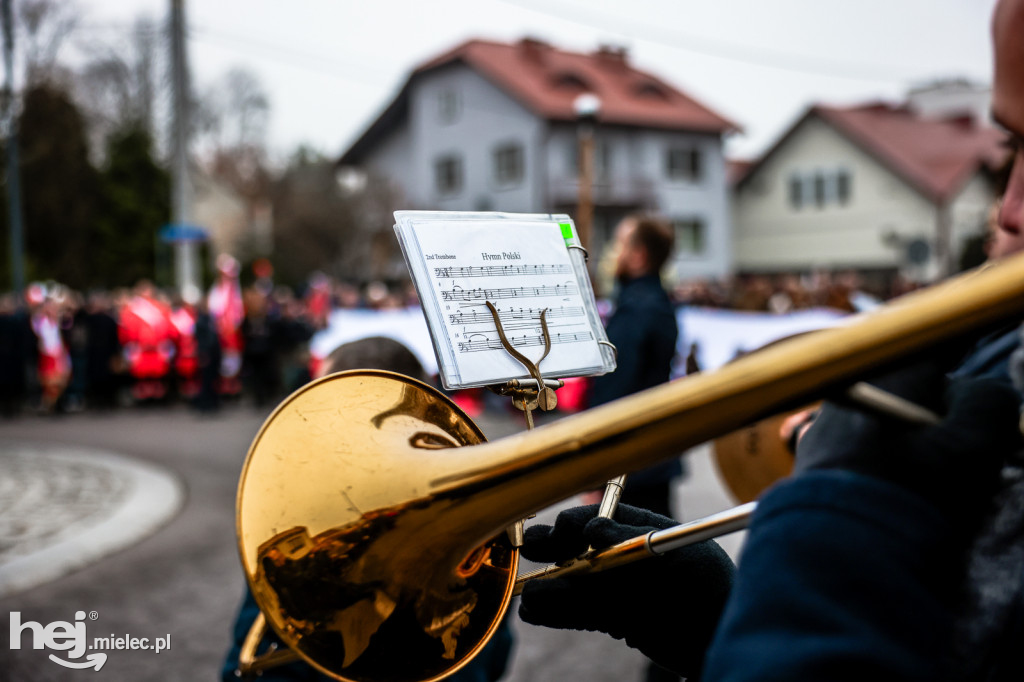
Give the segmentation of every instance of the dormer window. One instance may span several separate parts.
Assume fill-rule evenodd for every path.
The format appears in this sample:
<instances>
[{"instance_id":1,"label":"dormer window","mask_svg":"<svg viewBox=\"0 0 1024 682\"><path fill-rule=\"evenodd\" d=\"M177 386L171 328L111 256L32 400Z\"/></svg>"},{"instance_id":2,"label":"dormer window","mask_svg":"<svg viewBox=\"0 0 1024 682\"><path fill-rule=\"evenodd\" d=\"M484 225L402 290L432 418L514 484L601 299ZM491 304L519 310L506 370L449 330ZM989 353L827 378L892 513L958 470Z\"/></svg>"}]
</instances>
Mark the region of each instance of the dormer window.
<instances>
[{"instance_id":1,"label":"dormer window","mask_svg":"<svg viewBox=\"0 0 1024 682\"><path fill-rule=\"evenodd\" d=\"M573 72L563 72L555 75L553 79L554 86L559 90L586 92L591 91L591 88L583 77Z\"/></svg>"},{"instance_id":2,"label":"dormer window","mask_svg":"<svg viewBox=\"0 0 1024 682\"><path fill-rule=\"evenodd\" d=\"M637 96L650 99L668 100L668 94L662 86L652 81L643 81L635 85L634 91Z\"/></svg>"}]
</instances>

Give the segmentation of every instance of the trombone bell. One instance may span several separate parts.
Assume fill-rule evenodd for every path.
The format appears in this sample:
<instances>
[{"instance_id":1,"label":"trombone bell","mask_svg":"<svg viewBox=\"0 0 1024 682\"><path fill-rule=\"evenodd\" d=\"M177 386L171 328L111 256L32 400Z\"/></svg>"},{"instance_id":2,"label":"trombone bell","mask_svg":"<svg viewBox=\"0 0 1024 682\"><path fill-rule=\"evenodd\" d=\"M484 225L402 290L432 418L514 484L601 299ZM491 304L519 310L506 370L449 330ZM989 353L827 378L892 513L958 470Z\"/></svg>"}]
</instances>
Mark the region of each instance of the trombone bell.
<instances>
[{"instance_id":1,"label":"trombone bell","mask_svg":"<svg viewBox=\"0 0 1024 682\"><path fill-rule=\"evenodd\" d=\"M460 456L460 446L482 443L486 439L470 419L434 389L401 375L376 371L358 371L327 376L297 391L275 410L253 442L242 474L237 503L237 528L242 561L252 592L271 626L287 645L315 668L339 680L366 682L441 678L463 666L487 642L508 606L519 558L503 530L490 539L460 530L478 516L472 500L451 498L435 483Z\"/></svg>"}]
</instances>

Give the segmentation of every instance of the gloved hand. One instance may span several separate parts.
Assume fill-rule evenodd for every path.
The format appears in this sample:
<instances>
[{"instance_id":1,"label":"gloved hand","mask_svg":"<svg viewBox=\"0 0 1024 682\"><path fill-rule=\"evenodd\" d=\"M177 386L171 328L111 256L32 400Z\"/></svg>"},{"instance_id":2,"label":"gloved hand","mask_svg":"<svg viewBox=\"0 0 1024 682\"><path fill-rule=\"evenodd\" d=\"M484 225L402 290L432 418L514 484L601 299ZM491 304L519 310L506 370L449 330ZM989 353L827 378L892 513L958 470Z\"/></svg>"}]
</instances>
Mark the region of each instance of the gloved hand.
<instances>
[{"instance_id":1,"label":"gloved hand","mask_svg":"<svg viewBox=\"0 0 1024 682\"><path fill-rule=\"evenodd\" d=\"M794 475L813 469L845 469L894 483L923 497L960 525L968 526L982 514L994 488L1001 465L1022 444L1018 424L1018 396L1007 383L992 379L957 379L949 382L939 366L924 362L882 376L871 382L881 388L931 409L944 416L939 424L932 426L913 425L894 417L875 414L858 407L827 402L817 418L798 444Z\"/></svg>"},{"instance_id":2,"label":"gloved hand","mask_svg":"<svg viewBox=\"0 0 1024 682\"><path fill-rule=\"evenodd\" d=\"M637 649L660 665L694 680L699 676L704 657L732 584L735 568L727 554L714 541L707 541L596 573L529 581L523 588L519 613L524 622L556 628L605 632ZM590 546L601 549L640 535L677 525L677 521L642 509L619 504L614 519L596 518L598 505L571 508L559 513L554 526L536 525L527 529L521 555L537 562L559 562L578 556Z\"/></svg>"}]
</instances>

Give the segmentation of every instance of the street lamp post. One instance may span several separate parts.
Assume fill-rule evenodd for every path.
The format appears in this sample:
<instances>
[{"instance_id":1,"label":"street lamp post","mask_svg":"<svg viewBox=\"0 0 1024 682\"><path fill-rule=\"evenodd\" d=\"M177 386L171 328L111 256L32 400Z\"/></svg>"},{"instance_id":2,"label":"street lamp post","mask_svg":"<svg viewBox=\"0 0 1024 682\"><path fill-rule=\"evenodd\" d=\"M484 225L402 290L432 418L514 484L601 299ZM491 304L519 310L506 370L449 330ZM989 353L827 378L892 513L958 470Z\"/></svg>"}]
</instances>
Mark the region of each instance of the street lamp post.
<instances>
[{"instance_id":1,"label":"street lamp post","mask_svg":"<svg viewBox=\"0 0 1024 682\"><path fill-rule=\"evenodd\" d=\"M583 93L574 100L574 110L578 120L577 131L579 170L578 177L578 203L576 225L582 245L585 249L590 249L593 220L593 212L594 140L594 128L601 106L600 98L591 93Z\"/></svg>"},{"instance_id":2,"label":"street lamp post","mask_svg":"<svg viewBox=\"0 0 1024 682\"><path fill-rule=\"evenodd\" d=\"M172 220L172 224L184 228L189 222L192 206L187 157L189 112L188 101L188 77L185 38L185 15L184 0L171 0L171 39L173 95ZM182 239L174 242L175 264L175 281L178 291L187 300L195 300L201 289L200 274L197 263L197 240Z\"/></svg>"}]
</instances>

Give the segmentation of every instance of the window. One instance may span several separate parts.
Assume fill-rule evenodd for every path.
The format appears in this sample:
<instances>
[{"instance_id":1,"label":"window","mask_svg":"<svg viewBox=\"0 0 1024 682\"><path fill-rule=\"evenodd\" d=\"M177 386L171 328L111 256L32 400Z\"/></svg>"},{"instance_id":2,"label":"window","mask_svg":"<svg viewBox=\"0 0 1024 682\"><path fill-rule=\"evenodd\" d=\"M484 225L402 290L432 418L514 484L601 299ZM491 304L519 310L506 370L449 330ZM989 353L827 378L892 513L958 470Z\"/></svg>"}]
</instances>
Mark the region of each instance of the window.
<instances>
[{"instance_id":1,"label":"window","mask_svg":"<svg viewBox=\"0 0 1024 682\"><path fill-rule=\"evenodd\" d=\"M818 208L824 208L826 203L827 197L826 178L823 172L816 172L813 177L813 194L815 203Z\"/></svg>"},{"instance_id":2,"label":"window","mask_svg":"<svg viewBox=\"0 0 1024 682\"><path fill-rule=\"evenodd\" d=\"M498 147L493 153L494 169L494 178L496 183L504 186L517 184L522 180L524 169L522 144L513 143Z\"/></svg>"},{"instance_id":3,"label":"window","mask_svg":"<svg viewBox=\"0 0 1024 682\"><path fill-rule=\"evenodd\" d=\"M845 169L841 169L836 175L836 194L839 205L845 205L849 203L851 192L851 175L849 171Z\"/></svg>"},{"instance_id":4,"label":"window","mask_svg":"<svg viewBox=\"0 0 1024 682\"><path fill-rule=\"evenodd\" d=\"M796 210L801 209L803 204L803 178L799 175L795 174L790 177L789 184L789 199L791 207Z\"/></svg>"},{"instance_id":5,"label":"window","mask_svg":"<svg viewBox=\"0 0 1024 682\"><path fill-rule=\"evenodd\" d=\"M704 255L706 248L706 227L704 221L698 218L673 220L675 235L675 251L681 255Z\"/></svg>"},{"instance_id":6,"label":"window","mask_svg":"<svg viewBox=\"0 0 1024 682\"><path fill-rule=\"evenodd\" d=\"M438 97L438 115L439 121L443 124L447 124L454 123L458 118L460 111L460 104L458 94L455 90L447 89L439 92Z\"/></svg>"},{"instance_id":7,"label":"window","mask_svg":"<svg viewBox=\"0 0 1024 682\"><path fill-rule=\"evenodd\" d=\"M435 163L435 180L438 193L444 195L449 195L454 194L460 191L462 186L462 166L461 159L455 156L449 156L438 159Z\"/></svg>"},{"instance_id":8,"label":"window","mask_svg":"<svg viewBox=\"0 0 1024 682\"><path fill-rule=\"evenodd\" d=\"M845 206L849 203L852 193L852 173L848 170L843 168L835 170L818 170L802 173L798 172L791 175L789 181L789 202L792 210L800 210L806 207L813 206L819 209L824 209L831 205Z\"/></svg>"},{"instance_id":9,"label":"window","mask_svg":"<svg viewBox=\"0 0 1024 682\"><path fill-rule=\"evenodd\" d=\"M666 157L666 174L669 179L692 182L697 182L701 180L702 170L702 156L699 149L691 148L675 147L667 150Z\"/></svg>"}]
</instances>

